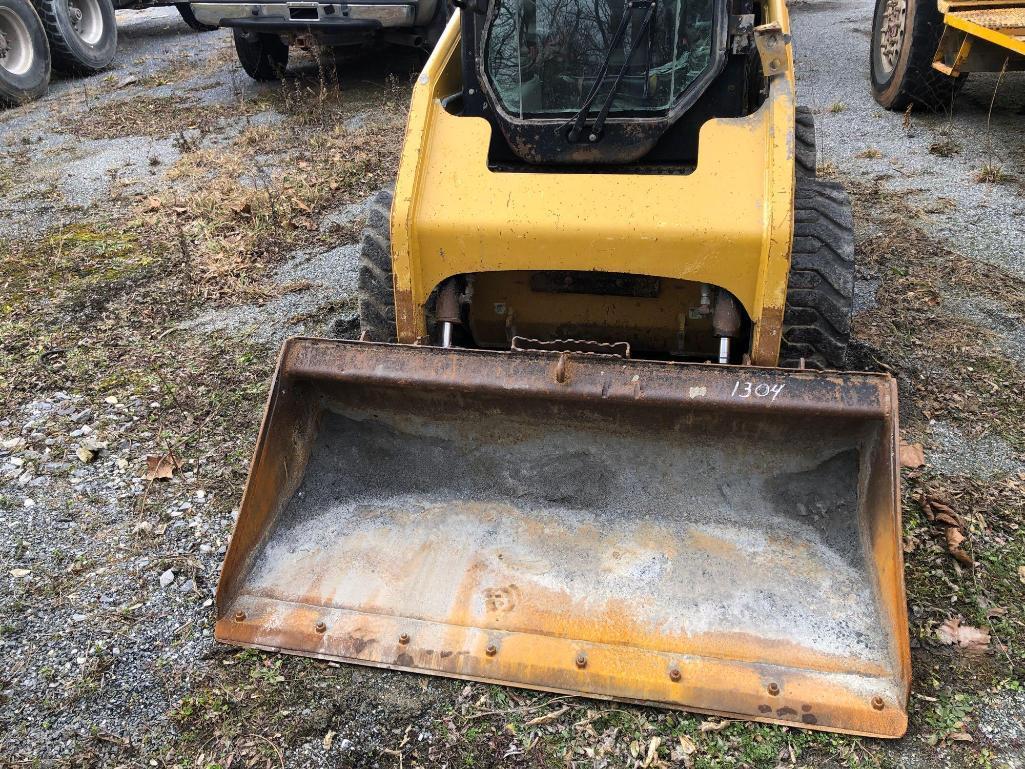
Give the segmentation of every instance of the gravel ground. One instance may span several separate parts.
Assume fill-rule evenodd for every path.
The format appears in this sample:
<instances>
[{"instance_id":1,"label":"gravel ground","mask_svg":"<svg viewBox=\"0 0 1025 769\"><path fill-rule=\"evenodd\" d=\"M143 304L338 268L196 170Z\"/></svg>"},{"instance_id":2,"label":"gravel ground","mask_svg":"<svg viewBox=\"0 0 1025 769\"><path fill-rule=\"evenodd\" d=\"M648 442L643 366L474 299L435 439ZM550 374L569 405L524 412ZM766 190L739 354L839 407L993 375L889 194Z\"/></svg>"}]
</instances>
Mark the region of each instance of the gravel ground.
<instances>
[{"instance_id":1,"label":"gravel ground","mask_svg":"<svg viewBox=\"0 0 1025 769\"><path fill-rule=\"evenodd\" d=\"M871 98L867 67L873 0L798 0L792 3L799 101L816 111L819 164L834 164L840 171L876 181L904 195L927 214L922 228L970 257L990 260L1020 274L1025 270L1025 254L1019 246L1025 226L1025 198L1022 193L1025 152L1021 139L1025 94L1019 74L1008 74L998 88L996 74L971 74L950 116L912 112L909 129L904 126L904 115L885 111ZM1013 180L1003 184L979 184L974 177L986 163L998 163ZM945 140L953 142L957 153L947 159L930 152L930 146ZM866 157L866 150L878 150L878 157Z\"/></svg>"},{"instance_id":2,"label":"gravel ground","mask_svg":"<svg viewBox=\"0 0 1025 769\"><path fill-rule=\"evenodd\" d=\"M858 211L857 343L866 366L897 372L906 438L926 445L926 468L905 473L905 544L916 670L911 735L895 744L853 739L542 695L230 649L212 642L212 597L279 342L288 334L348 333L353 315L357 241L364 200L389 181L393 166L399 129L329 149L355 165L317 167L316 158L287 155L298 136L311 146L325 131L317 76L260 86L240 75L227 33L193 34L170 8L118 13L121 46L112 71L88 78L56 80L44 101L0 114L0 281L11 296L0 307L0 656L0 766L314 767L566 766L609 767L664 766L985 766L1020 769L1025 745L1020 653L1025 555L1020 530L1024 438L1019 419L1025 339L1019 282L1025 279L1021 75L1009 76L988 110L996 79L972 76L952 117L912 114L910 128L870 100L866 71L870 2L794 1L793 6L801 101L816 110L821 171L851 188ZM406 99L409 64L397 58L357 67L330 98L343 143L371 128L383 98ZM979 565L962 571L930 529L915 499L941 493L962 515ZM956 613L1000 637L985 657L970 658L935 644L935 625ZM958 280L956 271L915 273L917 259L947 267L959 258L1001 271L1002 280ZM266 212L260 190L275 173L306 164L307 175L280 180L278 210ZM1011 181L980 185L974 174L995 155ZM985 367L940 343L964 342L985 339ZM240 151L268 168L240 173L224 159ZM150 478L153 463L173 457L170 478ZM928 151L940 139L960 145L949 159ZM327 179L344 178L343 186L322 194ZM232 221L208 213L210 208L232 211Z\"/></svg>"}]
</instances>

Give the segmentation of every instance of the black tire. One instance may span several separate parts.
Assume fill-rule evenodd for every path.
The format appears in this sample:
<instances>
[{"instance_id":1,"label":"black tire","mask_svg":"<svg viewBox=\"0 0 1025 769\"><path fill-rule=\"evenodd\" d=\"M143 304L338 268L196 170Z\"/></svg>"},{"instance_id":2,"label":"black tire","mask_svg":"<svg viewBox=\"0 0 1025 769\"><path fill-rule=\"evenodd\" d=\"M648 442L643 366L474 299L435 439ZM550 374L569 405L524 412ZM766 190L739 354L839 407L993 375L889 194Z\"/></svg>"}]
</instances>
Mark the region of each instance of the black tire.
<instances>
[{"instance_id":1,"label":"black tire","mask_svg":"<svg viewBox=\"0 0 1025 769\"><path fill-rule=\"evenodd\" d=\"M288 62L289 46L276 34L261 33L234 27L233 34L235 47L240 64L246 73L256 81L270 81L282 79Z\"/></svg>"},{"instance_id":2,"label":"black tire","mask_svg":"<svg viewBox=\"0 0 1025 769\"><path fill-rule=\"evenodd\" d=\"M175 6L184 22L192 29L199 32L204 32L216 30L217 26L213 25L209 25L199 21L196 17L190 3L177 3Z\"/></svg>"},{"instance_id":3,"label":"black tire","mask_svg":"<svg viewBox=\"0 0 1025 769\"><path fill-rule=\"evenodd\" d=\"M37 10L47 34L54 68L68 73L91 74L102 70L110 64L117 52L117 30L114 7L111 0L35 0Z\"/></svg>"},{"instance_id":4,"label":"black tire","mask_svg":"<svg viewBox=\"0 0 1025 769\"><path fill-rule=\"evenodd\" d=\"M952 78L932 68L932 64L944 27L943 18L935 0L876 0L870 47L870 75L873 98L882 106L890 110L903 111L913 105L933 111L947 111L967 76ZM892 56L885 56L883 50L885 42L893 39L896 35L886 35L886 17L888 5L893 4L896 10L902 1L906 10L902 17L894 10L898 17L903 19L903 35ZM899 29L902 22L895 22L895 28Z\"/></svg>"},{"instance_id":5,"label":"black tire","mask_svg":"<svg viewBox=\"0 0 1025 769\"><path fill-rule=\"evenodd\" d=\"M47 91L50 77L50 52L44 28L41 21L32 6L23 0L0 0L0 101L0 105L11 106L21 104L40 97Z\"/></svg>"},{"instance_id":6,"label":"black tire","mask_svg":"<svg viewBox=\"0 0 1025 769\"><path fill-rule=\"evenodd\" d=\"M799 367L802 357L807 368L836 370L844 368L851 331L854 282L854 251L853 220L849 198L839 183L798 177L795 199L795 226L780 353L780 366Z\"/></svg>"},{"instance_id":7,"label":"black tire","mask_svg":"<svg viewBox=\"0 0 1025 769\"><path fill-rule=\"evenodd\" d=\"M817 156L814 117L810 109L803 106L797 106L795 113L795 156L796 174L814 178L817 172Z\"/></svg>"},{"instance_id":8,"label":"black tire","mask_svg":"<svg viewBox=\"0 0 1025 769\"><path fill-rule=\"evenodd\" d=\"M390 214L393 194L385 189L375 194L367 203L366 220L361 243L358 282L358 310L361 333L361 339L379 342L395 342L397 338L394 299L394 290L390 244Z\"/></svg>"}]
</instances>

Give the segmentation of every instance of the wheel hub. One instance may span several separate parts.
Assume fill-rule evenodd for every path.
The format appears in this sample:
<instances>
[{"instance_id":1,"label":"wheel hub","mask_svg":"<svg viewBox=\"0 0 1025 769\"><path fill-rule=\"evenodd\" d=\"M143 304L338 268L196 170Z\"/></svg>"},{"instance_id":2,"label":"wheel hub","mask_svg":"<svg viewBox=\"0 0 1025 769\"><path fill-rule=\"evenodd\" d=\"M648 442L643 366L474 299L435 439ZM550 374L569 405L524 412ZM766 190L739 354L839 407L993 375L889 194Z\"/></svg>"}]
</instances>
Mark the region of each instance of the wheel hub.
<instances>
[{"instance_id":1,"label":"wheel hub","mask_svg":"<svg viewBox=\"0 0 1025 769\"><path fill-rule=\"evenodd\" d=\"M73 4L69 3L69 17L75 30L81 35L82 30L82 24L83 14L82 10Z\"/></svg>"},{"instance_id":2,"label":"wheel hub","mask_svg":"<svg viewBox=\"0 0 1025 769\"><path fill-rule=\"evenodd\" d=\"M5 7L0 7L0 68L15 75L23 75L30 71L35 59L35 55L30 32L22 19L10 9Z\"/></svg>"},{"instance_id":3,"label":"wheel hub","mask_svg":"<svg viewBox=\"0 0 1025 769\"><path fill-rule=\"evenodd\" d=\"M98 45L103 35L105 24L99 0L67 0L68 17L75 35L84 42L90 45Z\"/></svg>"},{"instance_id":4,"label":"wheel hub","mask_svg":"<svg viewBox=\"0 0 1025 769\"><path fill-rule=\"evenodd\" d=\"M885 72L892 72L897 64L904 39L907 17L907 0L888 0L883 16L880 36L878 44L881 63Z\"/></svg>"}]
</instances>

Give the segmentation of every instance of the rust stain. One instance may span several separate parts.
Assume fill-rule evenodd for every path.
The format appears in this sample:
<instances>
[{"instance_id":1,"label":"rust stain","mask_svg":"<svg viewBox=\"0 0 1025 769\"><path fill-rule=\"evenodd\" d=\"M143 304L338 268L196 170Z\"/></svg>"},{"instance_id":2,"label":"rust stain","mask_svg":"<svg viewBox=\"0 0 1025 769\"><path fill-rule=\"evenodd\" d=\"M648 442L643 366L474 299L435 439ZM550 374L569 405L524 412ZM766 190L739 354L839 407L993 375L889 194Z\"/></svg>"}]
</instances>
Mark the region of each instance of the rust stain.
<instances>
[{"instance_id":1,"label":"rust stain","mask_svg":"<svg viewBox=\"0 0 1025 769\"><path fill-rule=\"evenodd\" d=\"M752 349L752 364L760 366L773 366L778 362L779 350L782 331L784 308L778 307L764 306L758 321L757 335L758 346Z\"/></svg>"},{"instance_id":2,"label":"rust stain","mask_svg":"<svg viewBox=\"0 0 1025 769\"><path fill-rule=\"evenodd\" d=\"M218 596L217 639L328 658L651 703L891 737L904 730L906 686L900 618L899 519L895 518L896 474L892 466L896 403L890 378L875 375L791 373L747 367L743 371L754 387L785 383L777 401L735 398L737 370L710 366L570 357L571 378L563 386L551 381L551 354L470 352L315 340L293 340L276 379ZM402 424L449 414L453 403L472 418L458 422L452 445L472 444L483 435L511 451L530 434L552 434L560 419L618 419L597 429L604 450L613 447L618 431L649 437L666 432L685 442L689 435L759 436L789 424L881 425L867 489L864 534L868 558L885 596L879 608L886 632L895 636L892 651L860 658L843 648L816 648L803 636L769 637L773 628L716 625L714 613L660 620L673 593L673 569L688 563L739 563L748 551L711 528L681 529L672 537L656 514L612 529L592 517L546 518L518 500L435 502L426 507L364 507L376 527L321 529L291 556L279 539L294 536L295 519L275 529L274 522L303 479L324 403L361 415L346 429L365 430L382 410L406 409ZM765 558L780 550L789 554L789 575L818 584L826 577L807 541L780 533L764 536ZM444 520L454 514L493 534L447 561L434 548L445 544ZM609 475L578 485L578 472L556 476L570 490L556 495L555 509L610 483ZM583 570L575 580L553 579L552 569L572 552ZM628 596L607 588L620 580L670 587L668 594L638 588ZM252 566L272 545L280 551L269 573ZM494 469L489 484L518 469L507 462ZM409 536L431 520L441 527L425 538ZM778 681L777 705L766 705L766 685ZM705 398L687 398L689 387L704 387ZM494 533L517 533L512 547ZM633 383L641 383L645 398L635 402ZM872 705L875 695L886 701L882 711ZM575 664L577 654L585 654L586 669ZM410 638L405 648L396 643L402 632ZM532 557L539 547L554 555ZM383 466L376 455L368 467ZM532 472L546 472L544 460Z\"/></svg>"}]
</instances>

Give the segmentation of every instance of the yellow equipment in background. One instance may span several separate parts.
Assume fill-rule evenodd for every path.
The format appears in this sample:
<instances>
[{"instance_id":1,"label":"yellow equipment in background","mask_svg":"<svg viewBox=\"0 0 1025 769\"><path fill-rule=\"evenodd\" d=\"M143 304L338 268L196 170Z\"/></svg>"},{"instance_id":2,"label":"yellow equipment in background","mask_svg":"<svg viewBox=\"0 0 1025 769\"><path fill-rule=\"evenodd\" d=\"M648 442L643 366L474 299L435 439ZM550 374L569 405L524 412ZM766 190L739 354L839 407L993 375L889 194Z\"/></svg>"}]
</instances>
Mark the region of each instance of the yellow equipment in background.
<instances>
[{"instance_id":1,"label":"yellow equipment in background","mask_svg":"<svg viewBox=\"0 0 1025 769\"><path fill-rule=\"evenodd\" d=\"M239 517L218 585L216 637L222 641L343 661L854 733L895 738L905 731L910 662L902 572L895 384L886 374L843 373L854 283L850 203L839 186L815 178L814 129L808 112L795 108L789 21L783 0L508 0L473 0L455 15L416 83L395 191L377 194L369 208L361 255L360 340L292 339L282 351Z\"/></svg>"},{"instance_id":2,"label":"yellow equipment in background","mask_svg":"<svg viewBox=\"0 0 1025 769\"><path fill-rule=\"evenodd\" d=\"M873 95L880 104L888 109L903 110L913 104L935 110L950 110L955 95L969 72L1025 71L1025 2L1016 0L876 0L873 26L870 65Z\"/></svg>"}]
</instances>

